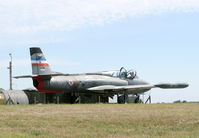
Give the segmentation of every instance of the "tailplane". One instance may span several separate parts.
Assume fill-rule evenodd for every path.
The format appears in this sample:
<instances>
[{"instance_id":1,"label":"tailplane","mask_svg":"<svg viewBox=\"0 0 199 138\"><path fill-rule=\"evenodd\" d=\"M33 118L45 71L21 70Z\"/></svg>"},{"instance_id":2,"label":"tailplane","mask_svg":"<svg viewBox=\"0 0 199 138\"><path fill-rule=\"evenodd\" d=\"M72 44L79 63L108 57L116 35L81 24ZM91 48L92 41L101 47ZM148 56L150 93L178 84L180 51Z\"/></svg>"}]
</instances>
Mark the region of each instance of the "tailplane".
<instances>
[{"instance_id":1,"label":"tailplane","mask_svg":"<svg viewBox=\"0 0 199 138\"><path fill-rule=\"evenodd\" d=\"M52 74L52 72L48 63L46 60L46 59L44 55L39 47L32 47L30 48L30 52L32 67L32 74L35 75L47 75Z\"/></svg>"}]
</instances>

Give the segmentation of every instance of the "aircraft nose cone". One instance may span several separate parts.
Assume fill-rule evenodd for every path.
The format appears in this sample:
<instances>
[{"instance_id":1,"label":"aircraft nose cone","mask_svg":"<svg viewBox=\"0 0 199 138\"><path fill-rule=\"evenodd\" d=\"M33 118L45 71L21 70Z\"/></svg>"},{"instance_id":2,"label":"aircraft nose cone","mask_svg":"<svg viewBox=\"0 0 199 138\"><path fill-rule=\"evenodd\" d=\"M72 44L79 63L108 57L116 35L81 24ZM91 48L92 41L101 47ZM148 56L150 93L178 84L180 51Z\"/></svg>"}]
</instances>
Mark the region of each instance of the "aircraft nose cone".
<instances>
[{"instance_id":1,"label":"aircraft nose cone","mask_svg":"<svg viewBox=\"0 0 199 138\"><path fill-rule=\"evenodd\" d=\"M184 83L184 88L189 87L189 84L188 83Z\"/></svg>"},{"instance_id":2,"label":"aircraft nose cone","mask_svg":"<svg viewBox=\"0 0 199 138\"><path fill-rule=\"evenodd\" d=\"M175 86L179 88L187 88L189 85L190 84L184 83L176 83Z\"/></svg>"}]
</instances>

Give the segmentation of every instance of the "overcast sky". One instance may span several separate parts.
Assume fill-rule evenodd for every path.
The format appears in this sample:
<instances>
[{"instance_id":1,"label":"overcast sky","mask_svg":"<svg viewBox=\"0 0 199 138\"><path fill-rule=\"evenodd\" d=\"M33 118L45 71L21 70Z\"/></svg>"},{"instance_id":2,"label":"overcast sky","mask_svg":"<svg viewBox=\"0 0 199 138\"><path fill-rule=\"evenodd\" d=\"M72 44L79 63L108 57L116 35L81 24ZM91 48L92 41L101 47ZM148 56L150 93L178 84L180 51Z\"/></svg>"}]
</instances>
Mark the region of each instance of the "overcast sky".
<instances>
[{"instance_id":1,"label":"overcast sky","mask_svg":"<svg viewBox=\"0 0 199 138\"><path fill-rule=\"evenodd\" d=\"M168 81L173 82L177 81L190 83L190 87L186 89L174 90L167 90L155 89L151 90L152 102L171 102L177 100L199 101L199 53L198 55L199 47L199 0L71 0L4 0L0 0L0 49L1 53L0 58L0 87L7 89L9 85L7 68L9 59L9 53L13 53L14 75L27 75L31 74L31 70L29 52L29 47L36 46L41 47L53 70L65 73L71 73L92 72L108 70L118 70L123 66L127 68L136 70L139 76L143 79L153 84L155 83ZM14 89L20 89L32 87L32 82L29 78L28 79L14 80Z\"/></svg>"}]
</instances>

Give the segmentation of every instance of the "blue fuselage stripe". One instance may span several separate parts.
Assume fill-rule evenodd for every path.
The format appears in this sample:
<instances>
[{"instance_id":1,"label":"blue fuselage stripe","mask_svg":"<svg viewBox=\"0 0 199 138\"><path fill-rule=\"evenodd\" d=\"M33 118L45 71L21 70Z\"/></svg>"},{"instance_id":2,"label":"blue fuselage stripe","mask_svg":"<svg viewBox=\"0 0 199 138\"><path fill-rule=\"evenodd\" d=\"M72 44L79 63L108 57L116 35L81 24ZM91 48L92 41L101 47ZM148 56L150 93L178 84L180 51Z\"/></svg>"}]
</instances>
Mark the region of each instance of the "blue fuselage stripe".
<instances>
[{"instance_id":1,"label":"blue fuselage stripe","mask_svg":"<svg viewBox=\"0 0 199 138\"><path fill-rule=\"evenodd\" d=\"M46 61L46 59L44 58L31 58L31 60L38 61Z\"/></svg>"}]
</instances>

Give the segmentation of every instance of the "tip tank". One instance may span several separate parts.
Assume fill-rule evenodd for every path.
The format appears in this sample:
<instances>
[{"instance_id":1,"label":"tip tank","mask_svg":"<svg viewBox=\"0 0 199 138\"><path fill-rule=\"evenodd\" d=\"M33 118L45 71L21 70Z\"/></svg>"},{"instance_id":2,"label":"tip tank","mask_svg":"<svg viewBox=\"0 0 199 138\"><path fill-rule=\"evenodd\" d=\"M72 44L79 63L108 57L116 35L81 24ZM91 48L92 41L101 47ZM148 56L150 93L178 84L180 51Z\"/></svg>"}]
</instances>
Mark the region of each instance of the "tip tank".
<instances>
[{"instance_id":1,"label":"tip tank","mask_svg":"<svg viewBox=\"0 0 199 138\"><path fill-rule=\"evenodd\" d=\"M180 88L185 88L189 86L189 84L185 83L158 83L160 84L156 84L155 87L158 87L163 89L167 89Z\"/></svg>"}]
</instances>

